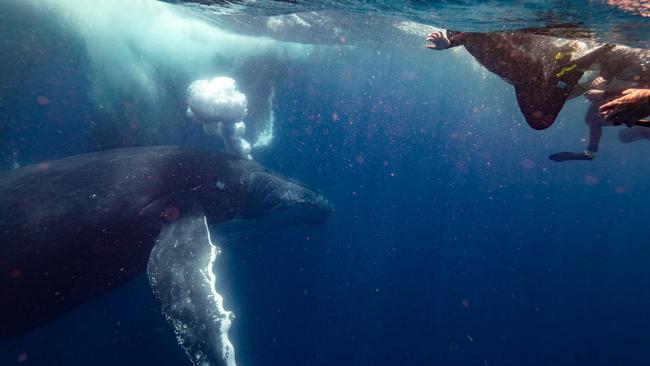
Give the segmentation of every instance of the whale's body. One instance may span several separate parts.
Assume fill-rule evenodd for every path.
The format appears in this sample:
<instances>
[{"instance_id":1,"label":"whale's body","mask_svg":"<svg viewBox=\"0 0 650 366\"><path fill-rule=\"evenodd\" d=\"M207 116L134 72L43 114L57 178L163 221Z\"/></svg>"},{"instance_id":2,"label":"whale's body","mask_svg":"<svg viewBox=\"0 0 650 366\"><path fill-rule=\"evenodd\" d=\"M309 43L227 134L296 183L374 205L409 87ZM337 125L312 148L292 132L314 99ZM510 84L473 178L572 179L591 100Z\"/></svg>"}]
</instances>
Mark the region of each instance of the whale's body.
<instances>
[{"instance_id":1,"label":"whale's body","mask_svg":"<svg viewBox=\"0 0 650 366\"><path fill-rule=\"evenodd\" d=\"M267 224L262 230L294 223L322 221L331 210L328 202L317 193L268 171L257 163L225 155L173 147L147 147L114 150L72 157L25 167L0 175L0 264L0 337L4 338L24 332L63 313L92 298L124 283L148 267L150 282L172 324L180 317L185 323L200 320L203 308L215 305L199 299L189 311L174 315L168 302L186 300L177 298L177 293L198 287L195 292L207 291L211 297L214 284L198 283L214 275L209 268L217 252L207 227L229 222L255 221L257 225L276 214L280 219ZM225 318L215 319L218 329Z\"/></svg>"}]
</instances>

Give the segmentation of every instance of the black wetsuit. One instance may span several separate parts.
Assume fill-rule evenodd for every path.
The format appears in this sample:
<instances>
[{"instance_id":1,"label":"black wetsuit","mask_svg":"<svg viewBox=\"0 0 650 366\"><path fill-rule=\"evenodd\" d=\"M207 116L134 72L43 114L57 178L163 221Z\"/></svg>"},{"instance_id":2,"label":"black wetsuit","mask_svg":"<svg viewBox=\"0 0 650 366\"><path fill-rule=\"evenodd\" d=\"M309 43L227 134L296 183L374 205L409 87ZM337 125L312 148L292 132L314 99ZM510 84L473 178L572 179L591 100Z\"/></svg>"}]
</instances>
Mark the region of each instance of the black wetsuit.
<instances>
[{"instance_id":1,"label":"black wetsuit","mask_svg":"<svg viewBox=\"0 0 650 366\"><path fill-rule=\"evenodd\" d=\"M575 60L570 54L587 45L583 42L535 34L527 31L515 31L480 33L447 31L451 47L463 45L469 53L481 63L485 68L499 76L514 87L519 107L527 122L533 129L542 130L551 126L580 79L588 68L601 57L615 47L609 44L597 46L594 42L593 49ZM568 57L557 57L564 54Z\"/></svg>"}]
</instances>

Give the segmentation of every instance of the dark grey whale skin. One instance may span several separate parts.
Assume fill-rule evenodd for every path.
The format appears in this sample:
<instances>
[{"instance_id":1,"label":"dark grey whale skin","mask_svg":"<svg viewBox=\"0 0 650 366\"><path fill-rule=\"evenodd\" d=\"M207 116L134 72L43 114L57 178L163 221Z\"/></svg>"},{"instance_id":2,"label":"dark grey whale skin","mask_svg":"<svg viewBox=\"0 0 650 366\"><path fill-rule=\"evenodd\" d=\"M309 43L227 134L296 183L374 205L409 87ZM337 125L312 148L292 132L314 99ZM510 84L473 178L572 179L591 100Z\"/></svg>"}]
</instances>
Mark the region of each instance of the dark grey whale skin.
<instances>
[{"instance_id":1,"label":"dark grey whale skin","mask_svg":"<svg viewBox=\"0 0 650 366\"><path fill-rule=\"evenodd\" d=\"M189 200L200 205L211 226L235 218L268 214L268 207L261 207L255 195L271 196L257 188L251 193L250 180L251 176L262 176L263 181L255 186L272 187L277 182L308 190L270 172L257 163L225 155L176 147L146 147L110 150L32 165L0 175L0 313L0 340L31 329L72 309L76 306L123 283L145 270L149 255L163 224L179 217L188 206L182 202ZM329 206L323 212L309 218L311 224L329 215ZM278 206L275 201L264 204Z\"/></svg>"}]
</instances>

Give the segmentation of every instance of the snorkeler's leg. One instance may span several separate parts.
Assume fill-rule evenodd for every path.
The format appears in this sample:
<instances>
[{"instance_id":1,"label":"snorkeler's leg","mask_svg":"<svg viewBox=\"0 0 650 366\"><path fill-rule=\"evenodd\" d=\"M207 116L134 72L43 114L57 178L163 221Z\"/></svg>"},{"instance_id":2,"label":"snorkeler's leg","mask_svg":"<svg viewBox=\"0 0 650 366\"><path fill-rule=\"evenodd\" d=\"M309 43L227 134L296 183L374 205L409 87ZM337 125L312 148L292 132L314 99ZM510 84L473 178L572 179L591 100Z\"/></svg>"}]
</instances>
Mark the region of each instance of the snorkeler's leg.
<instances>
[{"instance_id":1,"label":"snorkeler's leg","mask_svg":"<svg viewBox=\"0 0 650 366\"><path fill-rule=\"evenodd\" d=\"M602 126L606 123L598 113L598 108L601 103L592 103L586 113L585 117L585 121L589 127L589 143L586 151L582 152L562 152L550 155L549 159L557 162L561 162L575 160L592 160L595 158L598 151L599 145L602 135Z\"/></svg>"},{"instance_id":2,"label":"snorkeler's leg","mask_svg":"<svg viewBox=\"0 0 650 366\"><path fill-rule=\"evenodd\" d=\"M584 152L593 158L591 159L595 158L596 154L598 151L599 145L602 135L602 126L596 126L590 125L589 128L590 134L589 139L589 143L587 148L588 149Z\"/></svg>"},{"instance_id":3,"label":"snorkeler's leg","mask_svg":"<svg viewBox=\"0 0 650 366\"><path fill-rule=\"evenodd\" d=\"M549 156L549 159L557 162L561 162L575 160L591 161L591 160L595 159L599 144L600 139L602 135L602 127L598 126L590 127L590 138L588 147L586 151L582 152L562 152L553 154Z\"/></svg>"},{"instance_id":4,"label":"snorkeler's leg","mask_svg":"<svg viewBox=\"0 0 650 366\"><path fill-rule=\"evenodd\" d=\"M588 147L586 152L591 154L594 158L598 151L600 142L602 135L602 127L608 124L604 119L599 113L599 108L602 102L592 102L589 107L585 114L585 122L589 127L589 140Z\"/></svg>"}]
</instances>

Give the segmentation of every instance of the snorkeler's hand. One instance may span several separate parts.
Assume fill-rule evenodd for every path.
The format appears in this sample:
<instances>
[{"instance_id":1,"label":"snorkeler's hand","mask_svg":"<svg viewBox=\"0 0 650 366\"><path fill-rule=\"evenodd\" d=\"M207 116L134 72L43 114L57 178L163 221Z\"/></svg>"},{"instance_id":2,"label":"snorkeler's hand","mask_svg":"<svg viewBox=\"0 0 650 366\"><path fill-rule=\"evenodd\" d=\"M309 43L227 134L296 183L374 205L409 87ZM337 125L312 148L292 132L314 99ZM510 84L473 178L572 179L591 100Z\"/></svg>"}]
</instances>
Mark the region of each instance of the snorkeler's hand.
<instances>
[{"instance_id":1,"label":"snorkeler's hand","mask_svg":"<svg viewBox=\"0 0 650 366\"><path fill-rule=\"evenodd\" d=\"M600 114L607 119L625 120L630 119L640 119L650 114L650 106L649 102L650 94L650 89L628 89L622 92L622 96L602 105L599 109Z\"/></svg>"},{"instance_id":2,"label":"snorkeler's hand","mask_svg":"<svg viewBox=\"0 0 650 366\"><path fill-rule=\"evenodd\" d=\"M597 77L591 82L590 89L597 89L604 90L606 84L606 80L602 77L600 76L598 77Z\"/></svg>"},{"instance_id":3,"label":"snorkeler's hand","mask_svg":"<svg viewBox=\"0 0 650 366\"><path fill-rule=\"evenodd\" d=\"M560 162L576 160L593 160L595 156L594 153L580 152L582 153L570 152L559 152L549 156L549 159L556 162Z\"/></svg>"},{"instance_id":4,"label":"snorkeler's hand","mask_svg":"<svg viewBox=\"0 0 650 366\"><path fill-rule=\"evenodd\" d=\"M431 43L426 45L427 48L437 50L442 50L446 49L450 47L450 42L444 34L440 31L434 31L428 35L426 40Z\"/></svg>"},{"instance_id":5,"label":"snorkeler's hand","mask_svg":"<svg viewBox=\"0 0 650 366\"><path fill-rule=\"evenodd\" d=\"M584 95L588 100L593 101L598 101L604 99L605 92L604 90L590 89L585 92Z\"/></svg>"}]
</instances>

